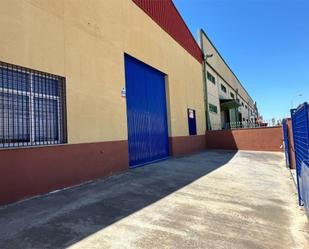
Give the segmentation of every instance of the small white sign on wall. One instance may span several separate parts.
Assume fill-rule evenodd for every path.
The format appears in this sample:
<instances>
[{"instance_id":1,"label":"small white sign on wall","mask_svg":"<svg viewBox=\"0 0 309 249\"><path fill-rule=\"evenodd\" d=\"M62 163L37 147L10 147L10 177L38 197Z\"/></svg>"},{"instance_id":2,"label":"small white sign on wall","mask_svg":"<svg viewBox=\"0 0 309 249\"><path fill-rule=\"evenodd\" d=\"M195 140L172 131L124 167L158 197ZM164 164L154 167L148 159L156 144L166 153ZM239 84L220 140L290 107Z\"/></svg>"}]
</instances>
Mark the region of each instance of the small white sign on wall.
<instances>
[{"instance_id":1,"label":"small white sign on wall","mask_svg":"<svg viewBox=\"0 0 309 249\"><path fill-rule=\"evenodd\" d=\"M193 119L194 117L194 110L190 109L189 110L189 118Z\"/></svg>"},{"instance_id":2,"label":"small white sign on wall","mask_svg":"<svg viewBox=\"0 0 309 249\"><path fill-rule=\"evenodd\" d=\"M121 90L121 97L126 97L126 89L124 86Z\"/></svg>"}]
</instances>

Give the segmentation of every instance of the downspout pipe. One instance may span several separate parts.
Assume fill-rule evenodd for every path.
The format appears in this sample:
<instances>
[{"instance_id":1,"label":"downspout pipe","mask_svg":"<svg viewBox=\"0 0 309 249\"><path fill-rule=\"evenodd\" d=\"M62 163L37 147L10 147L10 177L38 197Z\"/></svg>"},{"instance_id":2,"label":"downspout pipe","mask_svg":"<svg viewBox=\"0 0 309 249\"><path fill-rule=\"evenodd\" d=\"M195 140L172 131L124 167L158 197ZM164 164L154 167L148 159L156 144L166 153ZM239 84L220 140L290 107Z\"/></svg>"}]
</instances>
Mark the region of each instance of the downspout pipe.
<instances>
[{"instance_id":1,"label":"downspout pipe","mask_svg":"<svg viewBox=\"0 0 309 249\"><path fill-rule=\"evenodd\" d=\"M208 95L207 82L207 72L206 68L207 64L207 58L205 50L204 52L203 39L203 34L204 32L201 28L200 33L200 42L203 58L202 63L203 71L203 83L204 101L205 110L206 126L206 131L209 130L211 130L211 125L209 115Z\"/></svg>"}]
</instances>

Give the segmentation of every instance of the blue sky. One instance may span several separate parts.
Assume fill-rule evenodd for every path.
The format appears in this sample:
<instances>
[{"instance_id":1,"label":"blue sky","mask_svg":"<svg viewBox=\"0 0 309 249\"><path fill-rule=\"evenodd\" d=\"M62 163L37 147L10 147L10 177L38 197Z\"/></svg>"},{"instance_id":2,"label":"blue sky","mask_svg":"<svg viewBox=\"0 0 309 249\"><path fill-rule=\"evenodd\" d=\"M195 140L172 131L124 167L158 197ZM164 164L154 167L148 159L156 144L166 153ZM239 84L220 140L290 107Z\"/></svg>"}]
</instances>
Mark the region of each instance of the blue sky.
<instances>
[{"instance_id":1,"label":"blue sky","mask_svg":"<svg viewBox=\"0 0 309 249\"><path fill-rule=\"evenodd\" d=\"M292 100L295 106L305 101L309 101L309 0L174 0L175 4L196 39L199 28L203 28L231 68L248 91L252 98L257 101L259 110L265 119L282 118L288 115ZM304 95L300 98L298 94Z\"/></svg>"}]
</instances>

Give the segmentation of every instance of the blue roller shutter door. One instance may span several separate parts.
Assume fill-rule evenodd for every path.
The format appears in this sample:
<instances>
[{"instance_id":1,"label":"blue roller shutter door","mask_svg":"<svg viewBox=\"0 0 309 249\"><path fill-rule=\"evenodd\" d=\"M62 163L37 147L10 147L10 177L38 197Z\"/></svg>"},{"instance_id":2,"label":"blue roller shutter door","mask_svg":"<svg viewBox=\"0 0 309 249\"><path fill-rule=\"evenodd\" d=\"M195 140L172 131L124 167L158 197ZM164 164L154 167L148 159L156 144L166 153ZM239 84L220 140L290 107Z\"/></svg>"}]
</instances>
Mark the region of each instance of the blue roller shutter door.
<instances>
[{"instance_id":1,"label":"blue roller shutter door","mask_svg":"<svg viewBox=\"0 0 309 249\"><path fill-rule=\"evenodd\" d=\"M125 55L125 66L126 88L128 136L129 156L130 167L133 167L168 157L169 155L167 118L165 86L165 75L161 72L137 60L130 56Z\"/></svg>"}]
</instances>

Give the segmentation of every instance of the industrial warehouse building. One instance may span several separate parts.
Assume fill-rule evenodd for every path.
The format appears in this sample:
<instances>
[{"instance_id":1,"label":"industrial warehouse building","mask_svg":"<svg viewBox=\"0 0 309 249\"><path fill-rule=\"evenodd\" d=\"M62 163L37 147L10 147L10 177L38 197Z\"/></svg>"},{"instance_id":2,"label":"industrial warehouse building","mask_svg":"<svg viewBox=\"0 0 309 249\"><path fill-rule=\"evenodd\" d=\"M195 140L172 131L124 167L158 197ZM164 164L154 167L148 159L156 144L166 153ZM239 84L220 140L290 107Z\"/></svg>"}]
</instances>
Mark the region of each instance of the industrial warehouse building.
<instances>
[{"instance_id":1,"label":"industrial warehouse building","mask_svg":"<svg viewBox=\"0 0 309 249\"><path fill-rule=\"evenodd\" d=\"M131 0L95 0L91 1L75 0L44 1L30 0L6 1L1 2L0 17L0 161L0 205L5 204L58 189L78 184L169 157L192 153L207 148L205 135L208 104L216 105L217 113L210 116L211 123L216 117L220 121L222 104L218 94L213 99L209 94L209 103L205 101L205 90L203 70L203 52L193 37L171 0L157 1ZM214 53L214 57L207 62L206 69L222 84L226 83L227 94L235 93L248 107L254 110L253 102L242 86L234 79L230 80L230 72L224 73L219 71L227 65L214 59L218 57L215 50L208 51L206 38L204 45L207 53ZM227 111L231 106L228 102L225 106Z\"/></svg>"},{"instance_id":2,"label":"industrial warehouse building","mask_svg":"<svg viewBox=\"0 0 309 249\"><path fill-rule=\"evenodd\" d=\"M109 175L115 172L165 158L171 155L179 155L205 149L205 112L203 96L202 54L198 45L171 1L114 0L94 1L50 1L20 0L18 1L2 1L0 12L0 134L1 157L0 205L35 195Z\"/></svg>"},{"instance_id":3,"label":"industrial warehouse building","mask_svg":"<svg viewBox=\"0 0 309 249\"><path fill-rule=\"evenodd\" d=\"M250 125L256 123L258 116L258 112L256 104L228 65L209 38L203 30L201 30L200 35L201 48L203 52L205 60L205 67L204 72L207 83L205 87L206 91L207 101L206 105L208 109L209 118L208 121L208 129L214 130L230 128L246 127L250 127Z\"/></svg>"}]
</instances>

